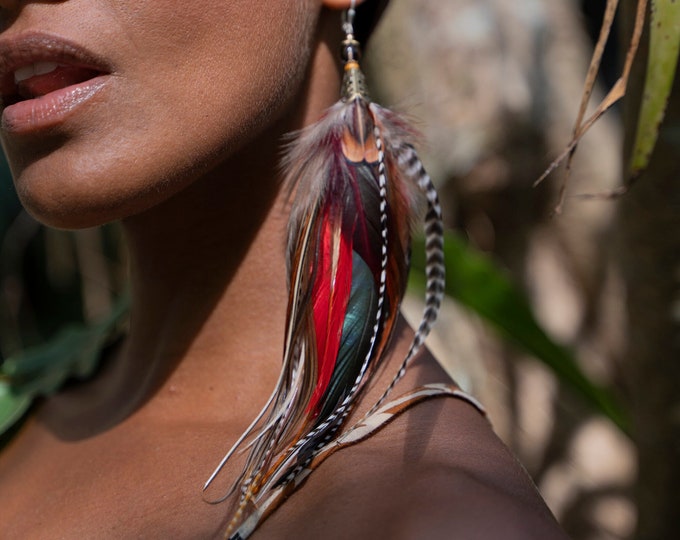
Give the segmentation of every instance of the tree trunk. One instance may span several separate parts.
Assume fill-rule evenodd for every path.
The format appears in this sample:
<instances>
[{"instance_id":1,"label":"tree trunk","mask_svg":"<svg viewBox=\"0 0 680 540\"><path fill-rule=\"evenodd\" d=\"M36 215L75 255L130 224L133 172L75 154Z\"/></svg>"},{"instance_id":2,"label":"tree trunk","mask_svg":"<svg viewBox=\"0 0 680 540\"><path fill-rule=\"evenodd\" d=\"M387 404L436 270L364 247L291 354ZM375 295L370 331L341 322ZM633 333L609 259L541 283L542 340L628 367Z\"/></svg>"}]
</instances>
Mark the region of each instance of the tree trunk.
<instances>
[{"instance_id":1,"label":"tree trunk","mask_svg":"<svg viewBox=\"0 0 680 540\"><path fill-rule=\"evenodd\" d=\"M648 169L636 181L620 202L618 215L619 259L627 290L628 342L625 364L630 383L629 394L633 423L633 434L639 450L639 475L636 493L639 514L636 538L643 540L680 538L680 488L680 363L680 84L677 76L665 120L661 126L659 140ZM644 81L647 45L644 41L638 54L625 104L626 149L625 156L629 157ZM626 20L631 23L635 9L635 2L624 3Z\"/></svg>"}]
</instances>

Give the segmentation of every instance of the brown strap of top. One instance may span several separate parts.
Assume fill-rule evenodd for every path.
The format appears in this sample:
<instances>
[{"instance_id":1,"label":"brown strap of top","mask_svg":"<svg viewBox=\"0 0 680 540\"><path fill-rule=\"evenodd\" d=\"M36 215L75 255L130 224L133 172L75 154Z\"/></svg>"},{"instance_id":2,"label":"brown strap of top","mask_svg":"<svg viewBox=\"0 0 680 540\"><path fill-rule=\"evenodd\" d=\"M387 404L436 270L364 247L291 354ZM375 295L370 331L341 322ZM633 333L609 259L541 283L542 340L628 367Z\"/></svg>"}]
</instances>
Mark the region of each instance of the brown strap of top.
<instances>
[{"instance_id":1,"label":"brown strap of top","mask_svg":"<svg viewBox=\"0 0 680 540\"><path fill-rule=\"evenodd\" d=\"M438 397L451 397L463 400L471 405L483 415L486 415L484 407L474 398L457 387L449 384L435 383L418 387L383 405L372 413L365 417L341 434L334 443L325 447L294 480L287 484L274 488L266 499L259 504L233 534L228 535L228 540L244 540L250 536L254 530L292 494L320 464L337 451L360 442L375 434L408 409L424 401Z\"/></svg>"}]
</instances>

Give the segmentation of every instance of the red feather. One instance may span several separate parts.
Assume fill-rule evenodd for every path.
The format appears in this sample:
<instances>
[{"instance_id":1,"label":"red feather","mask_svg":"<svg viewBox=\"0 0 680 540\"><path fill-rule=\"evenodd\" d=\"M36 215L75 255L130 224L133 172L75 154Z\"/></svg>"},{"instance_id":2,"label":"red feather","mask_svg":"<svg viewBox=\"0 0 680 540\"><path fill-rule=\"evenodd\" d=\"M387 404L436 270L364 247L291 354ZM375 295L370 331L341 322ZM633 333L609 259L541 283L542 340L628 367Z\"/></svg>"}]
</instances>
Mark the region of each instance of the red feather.
<instances>
[{"instance_id":1,"label":"red feather","mask_svg":"<svg viewBox=\"0 0 680 540\"><path fill-rule=\"evenodd\" d=\"M352 266L352 253L351 236L344 233L341 229L342 218L340 209L331 203L327 205L322 220L320 234L320 253L317 261L318 265L313 287L313 308L318 370L316 385L308 406L307 413L318 414L322 398L330 382L335 366L342 333L343 325L351 290Z\"/></svg>"}]
</instances>

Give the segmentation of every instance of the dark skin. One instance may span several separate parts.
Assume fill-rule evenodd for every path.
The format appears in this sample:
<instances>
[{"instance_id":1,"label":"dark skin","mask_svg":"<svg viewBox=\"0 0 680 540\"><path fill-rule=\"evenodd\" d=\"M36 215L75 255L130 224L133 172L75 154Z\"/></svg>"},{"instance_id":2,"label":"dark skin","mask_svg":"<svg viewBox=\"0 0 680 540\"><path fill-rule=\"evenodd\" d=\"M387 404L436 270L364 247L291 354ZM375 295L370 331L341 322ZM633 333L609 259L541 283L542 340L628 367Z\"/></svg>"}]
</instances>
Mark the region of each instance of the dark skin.
<instances>
[{"instance_id":1,"label":"dark skin","mask_svg":"<svg viewBox=\"0 0 680 540\"><path fill-rule=\"evenodd\" d=\"M91 226L120 219L130 248L133 306L129 334L92 381L71 386L41 403L0 457L0 520L3 538L220 538L228 521L228 504L206 504L200 488L231 443L253 419L274 385L280 364L287 297L283 249L288 201L279 189L278 157L280 136L311 123L338 97L339 77L336 57L339 13L349 2L341 0L293 0L277 2L206 1L199 12L179 2L86 0L32 1L0 0L0 44L37 30L67 37L108 60L111 73L87 102L40 125L23 124L5 111L0 135L26 208L45 223L62 227ZM370 439L333 455L255 534L254 538L565 538L522 468L496 437L486 419L467 403L453 398L440 398L414 407ZM400 323L384 369L359 408L366 408L388 383L410 343L411 329ZM394 394L447 377L428 353L422 353ZM229 466L206 496L218 496L237 470Z\"/></svg>"}]
</instances>

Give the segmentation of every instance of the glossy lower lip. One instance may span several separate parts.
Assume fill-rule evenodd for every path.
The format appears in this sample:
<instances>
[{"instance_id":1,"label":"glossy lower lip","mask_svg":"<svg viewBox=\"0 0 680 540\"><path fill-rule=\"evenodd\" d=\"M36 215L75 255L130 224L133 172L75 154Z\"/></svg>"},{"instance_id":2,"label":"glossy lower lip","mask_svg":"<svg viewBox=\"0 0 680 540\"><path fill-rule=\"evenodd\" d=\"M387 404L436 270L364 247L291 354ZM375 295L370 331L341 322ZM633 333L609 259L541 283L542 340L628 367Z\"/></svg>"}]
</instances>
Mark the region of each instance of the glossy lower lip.
<instances>
[{"instance_id":1,"label":"glossy lower lip","mask_svg":"<svg viewBox=\"0 0 680 540\"><path fill-rule=\"evenodd\" d=\"M6 107L2 112L1 127L3 131L16 134L35 133L58 126L75 114L89 101L105 87L109 79L109 75L101 75L80 83L59 89L40 97L19 102Z\"/></svg>"}]
</instances>

